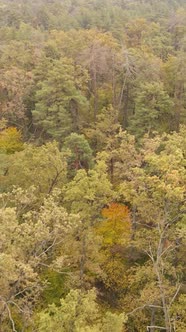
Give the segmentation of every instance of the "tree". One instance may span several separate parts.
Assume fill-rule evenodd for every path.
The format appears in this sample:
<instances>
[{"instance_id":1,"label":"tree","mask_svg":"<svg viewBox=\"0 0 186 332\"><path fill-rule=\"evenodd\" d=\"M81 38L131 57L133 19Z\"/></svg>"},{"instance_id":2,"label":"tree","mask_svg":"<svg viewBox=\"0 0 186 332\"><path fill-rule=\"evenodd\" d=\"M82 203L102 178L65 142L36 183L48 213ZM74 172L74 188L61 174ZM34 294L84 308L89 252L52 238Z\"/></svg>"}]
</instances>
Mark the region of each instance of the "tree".
<instances>
[{"instance_id":1,"label":"tree","mask_svg":"<svg viewBox=\"0 0 186 332\"><path fill-rule=\"evenodd\" d=\"M50 194L55 187L60 187L66 182L67 168L66 157L59 151L57 143L53 142L54 143L48 143L40 147L37 147L30 145L25 146L24 150L16 153L9 158L9 164L5 175L3 180L7 189L16 186L26 189L33 185L37 188L38 195L44 196L42 195Z\"/></svg>"},{"instance_id":2,"label":"tree","mask_svg":"<svg viewBox=\"0 0 186 332\"><path fill-rule=\"evenodd\" d=\"M77 131L80 127L80 113L87 108L87 101L81 92L81 87L78 82L77 72L75 67L70 59L64 58L59 60L54 60L52 68L48 70L47 76L44 80L38 83L38 89L36 92L36 99L35 110L32 111L33 119L35 126L41 129L40 135L42 135L42 131L44 131L46 137L58 139L60 141L66 137L73 130ZM82 75L83 71L79 74Z\"/></svg>"},{"instance_id":3,"label":"tree","mask_svg":"<svg viewBox=\"0 0 186 332\"><path fill-rule=\"evenodd\" d=\"M51 305L47 310L39 314L39 321L38 325L39 331L48 332L54 330L57 332L68 332L72 331L77 332L77 331L82 332L86 331L89 332L96 332L100 331L107 332L123 332L123 324L127 320L124 314L117 315L108 311L102 314L96 300L96 293L94 288L86 293L76 290L71 290L65 299L61 299L61 304L58 308L54 305Z\"/></svg>"},{"instance_id":4,"label":"tree","mask_svg":"<svg viewBox=\"0 0 186 332\"><path fill-rule=\"evenodd\" d=\"M184 87L185 83L185 71L186 73L185 64L185 55L183 52L179 52L177 56L169 56L168 60L166 62L163 66L164 80L166 89L168 93L174 104L173 108L173 112L172 127L175 130L179 130L181 123L185 124L186 95Z\"/></svg>"},{"instance_id":5,"label":"tree","mask_svg":"<svg viewBox=\"0 0 186 332\"><path fill-rule=\"evenodd\" d=\"M14 127L8 127L0 132L0 152L3 153L11 154L17 151L19 151L23 150L23 145L21 132Z\"/></svg>"},{"instance_id":6,"label":"tree","mask_svg":"<svg viewBox=\"0 0 186 332\"><path fill-rule=\"evenodd\" d=\"M102 222L98 227L99 231L103 236L103 240L105 245L113 246L114 245L120 244L124 244L127 239L128 235L130 238L130 224L129 211L127 207L120 204L115 203L111 203L108 208L104 208L102 211L102 215L106 220L102 221Z\"/></svg>"},{"instance_id":7,"label":"tree","mask_svg":"<svg viewBox=\"0 0 186 332\"><path fill-rule=\"evenodd\" d=\"M122 131L121 128L117 134L110 139L111 137L108 140L108 145L104 148L107 152L102 152L97 154L97 159L102 161L102 159L106 162L110 176L112 184L117 188L118 184L119 184L124 180L128 179L130 182L131 174L131 170L133 167L137 167L141 165L142 159L140 151L137 149L135 136L131 135L126 131ZM114 129L114 126L111 127Z\"/></svg>"},{"instance_id":8,"label":"tree","mask_svg":"<svg viewBox=\"0 0 186 332\"><path fill-rule=\"evenodd\" d=\"M3 118L0 122L0 168L1 188L1 192L3 189L4 175L6 174L9 166L10 160L12 158L9 156L17 151L20 151L24 149L23 141L22 140L22 136L21 132L14 127L7 127L7 121Z\"/></svg>"},{"instance_id":9,"label":"tree","mask_svg":"<svg viewBox=\"0 0 186 332\"><path fill-rule=\"evenodd\" d=\"M179 50L183 50L185 46L185 34L186 30L185 28L186 16L186 12L185 8L179 8L174 14L171 18L169 22L169 30L171 33L172 40L174 49L177 51Z\"/></svg>"},{"instance_id":10,"label":"tree","mask_svg":"<svg viewBox=\"0 0 186 332\"><path fill-rule=\"evenodd\" d=\"M114 193L112 190L112 186L110 182L106 171L107 167L104 161L98 161L93 170L89 170L87 173L85 170L79 170L73 180L69 182L66 186L64 193L64 200L67 206L71 211L75 213L79 213L83 221L96 220L96 216L99 217L101 211L104 206L108 201L112 200Z\"/></svg>"},{"instance_id":11,"label":"tree","mask_svg":"<svg viewBox=\"0 0 186 332\"><path fill-rule=\"evenodd\" d=\"M0 257L1 266L0 287L0 331L9 331L9 325L12 330L16 331L17 325L22 329L26 329L32 323L31 319L32 311L41 296L44 287L46 287L45 280L41 277L41 273L46 267L53 271L53 261L55 261L61 245L67 235L79 222L79 218L74 215L68 215L64 208L60 206L58 197L60 192L55 192L34 209L32 208L37 200L35 188L33 187L25 191L20 188L8 193L1 195L0 200L0 246L1 250Z\"/></svg>"},{"instance_id":12,"label":"tree","mask_svg":"<svg viewBox=\"0 0 186 332\"><path fill-rule=\"evenodd\" d=\"M185 144L185 128L182 128L179 134L165 135L153 139L145 138L143 147L144 155L144 160L140 167L132 167L130 181L124 181L120 186L122 197L131 205L132 209L135 207L135 224L133 241L133 245L141 251L143 262L143 266L137 266L134 270L131 279L131 290L134 286L137 292L137 298L134 305L138 304L137 308L130 311L138 317L137 310L151 310L151 320L148 328L153 331L157 327L163 328L169 332L173 330L171 309L174 302L176 303L178 296L181 292L181 285L183 266L174 260L181 248L179 224L183 219L185 208L185 176L184 159L186 145ZM163 312L163 319L160 313ZM131 298L129 294L130 302Z\"/></svg>"},{"instance_id":13,"label":"tree","mask_svg":"<svg viewBox=\"0 0 186 332\"><path fill-rule=\"evenodd\" d=\"M99 114L99 109L111 103L115 106L116 92L116 82L118 59L119 45L116 39L109 33L101 33L94 29L89 30L75 30L64 33L63 32L57 33L53 32L51 36L55 41L63 56L70 57L77 63L89 72L89 78L87 86L87 96L90 101L89 121L96 122L97 115Z\"/></svg>"},{"instance_id":14,"label":"tree","mask_svg":"<svg viewBox=\"0 0 186 332\"><path fill-rule=\"evenodd\" d=\"M107 208L102 209L102 215L104 219L99 222L96 226L96 232L102 239L101 243L100 254L98 258L102 271L102 275L97 277L99 286L101 292L104 292L104 299L109 302L112 307L117 307L123 296L126 291L127 286L126 273L126 256L127 248L130 242L132 226L130 219L129 209L125 206L121 204L116 203L111 203Z\"/></svg>"},{"instance_id":15,"label":"tree","mask_svg":"<svg viewBox=\"0 0 186 332\"><path fill-rule=\"evenodd\" d=\"M110 105L109 106L102 109L100 113L97 117L97 119L96 123L91 126L87 129L85 129L86 136L90 139L94 148L94 150L100 151L105 150L112 150L114 147L114 142L116 134L118 133L121 126L120 126L118 118L118 111L115 109Z\"/></svg>"},{"instance_id":16,"label":"tree","mask_svg":"<svg viewBox=\"0 0 186 332\"><path fill-rule=\"evenodd\" d=\"M129 131L130 131L138 137L142 136L145 133L152 133L153 131L157 131L161 132L166 130L170 130L171 118L173 114L173 103L164 89L163 85L159 83L146 83L140 85L139 90L137 96L135 100L135 112L133 118L129 127Z\"/></svg>"},{"instance_id":17,"label":"tree","mask_svg":"<svg viewBox=\"0 0 186 332\"><path fill-rule=\"evenodd\" d=\"M100 245L100 241L93 231L93 226L99 222L99 220L102 208L110 201L112 201L114 194L112 187L108 179L106 171L106 166L103 161L99 161L92 170L87 171L83 170L78 170L73 180L68 183L63 193L63 199L67 210L79 215L81 219L81 223L75 233L73 238L67 243L66 248L69 258L69 265L75 266L73 280L75 280L75 285L84 289L95 283L96 275L101 273L101 271L98 258Z\"/></svg>"},{"instance_id":18,"label":"tree","mask_svg":"<svg viewBox=\"0 0 186 332\"><path fill-rule=\"evenodd\" d=\"M23 131L28 124L28 115L26 107L26 100L30 93L32 87L33 81L32 72L26 72L22 69L16 67L12 67L5 70L1 70L0 77L0 97L1 113L0 111L1 118L5 118L10 126L15 126L15 125Z\"/></svg>"},{"instance_id":19,"label":"tree","mask_svg":"<svg viewBox=\"0 0 186 332\"><path fill-rule=\"evenodd\" d=\"M91 167L93 163L93 160L92 151L89 145L87 140L85 139L84 135L79 135L73 132L70 136L66 137L66 138L63 145L63 149L64 151L69 150L71 154L68 159L68 166L69 174L73 175L79 169L83 169L83 168L88 171Z\"/></svg>"}]
</instances>

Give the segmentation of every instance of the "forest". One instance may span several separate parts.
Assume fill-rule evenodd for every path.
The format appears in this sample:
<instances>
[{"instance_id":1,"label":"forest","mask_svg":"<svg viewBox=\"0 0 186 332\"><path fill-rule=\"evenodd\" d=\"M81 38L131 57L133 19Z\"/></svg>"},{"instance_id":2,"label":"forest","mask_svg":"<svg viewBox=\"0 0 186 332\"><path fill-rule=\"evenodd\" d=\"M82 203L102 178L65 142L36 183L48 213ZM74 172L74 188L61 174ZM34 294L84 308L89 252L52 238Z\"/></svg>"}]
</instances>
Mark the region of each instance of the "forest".
<instances>
[{"instance_id":1,"label":"forest","mask_svg":"<svg viewBox=\"0 0 186 332\"><path fill-rule=\"evenodd\" d=\"M185 0L0 0L0 332L186 332L186 4Z\"/></svg>"}]
</instances>

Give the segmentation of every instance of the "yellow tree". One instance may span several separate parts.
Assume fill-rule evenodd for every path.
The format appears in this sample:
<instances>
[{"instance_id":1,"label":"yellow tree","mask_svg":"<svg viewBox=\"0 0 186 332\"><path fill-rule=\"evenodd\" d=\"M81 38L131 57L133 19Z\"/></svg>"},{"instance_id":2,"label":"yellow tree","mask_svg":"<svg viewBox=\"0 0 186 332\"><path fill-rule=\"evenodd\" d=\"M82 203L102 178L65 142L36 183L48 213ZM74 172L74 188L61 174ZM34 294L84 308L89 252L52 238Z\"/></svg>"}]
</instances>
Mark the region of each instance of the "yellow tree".
<instances>
[{"instance_id":1,"label":"yellow tree","mask_svg":"<svg viewBox=\"0 0 186 332\"><path fill-rule=\"evenodd\" d=\"M21 132L14 127L8 127L0 132L0 152L5 152L3 153L11 154L17 151L19 151L23 150L23 145Z\"/></svg>"},{"instance_id":2,"label":"yellow tree","mask_svg":"<svg viewBox=\"0 0 186 332\"><path fill-rule=\"evenodd\" d=\"M116 306L125 291L126 287L126 268L125 263L126 253L126 249L129 243L131 235L131 228L130 215L128 207L124 205L116 203L111 203L109 207L102 209L102 215L104 218L101 222L97 227L96 231L102 238L102 246L100 254L101 266L103 273L101 277L101 286L105 291L106 298L112 306Z\"/></svg>"}]
</instances>

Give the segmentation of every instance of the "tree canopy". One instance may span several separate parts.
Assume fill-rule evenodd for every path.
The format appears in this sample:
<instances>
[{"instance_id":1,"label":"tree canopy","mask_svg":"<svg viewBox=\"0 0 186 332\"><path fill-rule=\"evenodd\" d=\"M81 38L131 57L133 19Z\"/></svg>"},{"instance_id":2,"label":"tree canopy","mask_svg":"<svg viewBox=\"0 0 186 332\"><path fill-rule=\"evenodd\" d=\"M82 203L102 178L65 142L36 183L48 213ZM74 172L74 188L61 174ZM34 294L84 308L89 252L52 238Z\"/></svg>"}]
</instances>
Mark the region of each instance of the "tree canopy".
<instances>
[{"instance_id":1,"label":"tree canopy","mask_svg":"<svg viewBox=\"0 0 186 332\"><path fill-rule=\"evenodd\" d=\"M186 4L184 0L0 0L0 262L0 332L63 332L160 332L186 332L186 106Z\"/></svg>"}]
</instances>

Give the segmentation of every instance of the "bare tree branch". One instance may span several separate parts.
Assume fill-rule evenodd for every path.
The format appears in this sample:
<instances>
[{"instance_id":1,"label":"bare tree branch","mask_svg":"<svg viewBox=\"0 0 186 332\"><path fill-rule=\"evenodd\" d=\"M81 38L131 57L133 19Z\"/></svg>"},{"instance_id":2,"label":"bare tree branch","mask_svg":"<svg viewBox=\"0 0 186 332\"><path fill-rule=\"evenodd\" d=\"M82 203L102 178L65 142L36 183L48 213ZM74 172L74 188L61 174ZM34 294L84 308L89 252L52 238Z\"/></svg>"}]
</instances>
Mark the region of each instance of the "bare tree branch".
<instances>
[{"instance_id":1,"label":"bare tree branch","mask_svg":"<svg viewBox=\"0 0 186 332\"><path fill-rule=\"evenodd\" d=\"M165 327L157 326L147 326L147 331L151 332L150 331L150 329L155 328L161 330L166 330L166 328Z\"/></svg>"},{"instance_id":2,"label":"bare tree branch","mask_svg":"<svg viewBox=\"0 0 186 332\"><path fill-rule=\"evenodd\" d=\"M150 304L145 304L145 305L135 308L134 310L128 313L128 315L133 315L136 311L144 309L149 307L150 308L154 308L163 309L163 307L161 306Z\"/></svg>"},{"instance_id":3,"label":"bare tree branch","mask_svg":"<svg viewBox=\"0 0 186 332\"><path fill-rule=\"evenodd\" d=\"M170 300L169 308L171 306L178 294L182 285L180 284L179 284L175 293L171 301Z\"/></svg>"}]
</instances>

